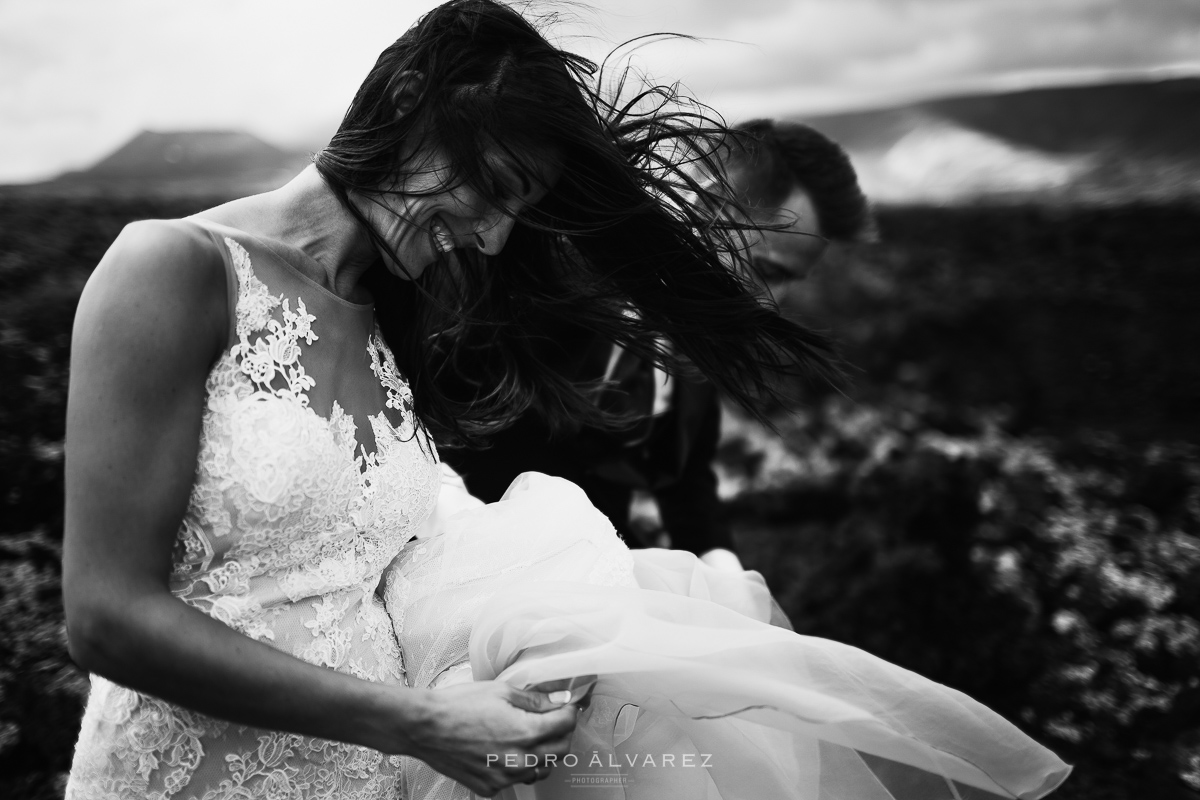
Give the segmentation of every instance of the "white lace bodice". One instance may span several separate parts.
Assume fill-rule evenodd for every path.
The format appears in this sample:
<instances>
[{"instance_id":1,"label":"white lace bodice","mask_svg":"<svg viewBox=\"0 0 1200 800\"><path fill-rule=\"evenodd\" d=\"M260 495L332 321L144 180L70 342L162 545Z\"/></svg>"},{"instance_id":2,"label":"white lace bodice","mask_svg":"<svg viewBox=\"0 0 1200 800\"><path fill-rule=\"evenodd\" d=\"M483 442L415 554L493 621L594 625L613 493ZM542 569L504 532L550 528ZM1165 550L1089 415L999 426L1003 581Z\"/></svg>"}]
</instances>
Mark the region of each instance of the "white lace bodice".
<instances>
[{"instance_id":1,"label":"white lace bodice","mask_svg":"<svg viewBox=\"0 0 1200 800\"><path fill-rule=\"evenodd\" d=\"M338 312L330 297L315 296L302 281L285 284L302 289L294 298L271 291L255 272L248 249L233 236L220 236L236 279L234 343L209 372L195 482L175 546L170 585L175 596L240 632L312 663L378 682L401 683L405 675L391 624L375 591L383 570L432 509L440 482L435 452L414 416L412 394L376 328L364 340L357 361L338 352L330 361L368 370L382 401L369 423L375 446L372 453L358 439L356 422L335 399L327 418L312 409L309 396L317 382L304 365L330 332L310 310L314 303ZM230 725L95 678L67 795L76 798L230 798L234 797L371 798L393 796L396 759L359 747Z\"/></svg>"}]
</instances>

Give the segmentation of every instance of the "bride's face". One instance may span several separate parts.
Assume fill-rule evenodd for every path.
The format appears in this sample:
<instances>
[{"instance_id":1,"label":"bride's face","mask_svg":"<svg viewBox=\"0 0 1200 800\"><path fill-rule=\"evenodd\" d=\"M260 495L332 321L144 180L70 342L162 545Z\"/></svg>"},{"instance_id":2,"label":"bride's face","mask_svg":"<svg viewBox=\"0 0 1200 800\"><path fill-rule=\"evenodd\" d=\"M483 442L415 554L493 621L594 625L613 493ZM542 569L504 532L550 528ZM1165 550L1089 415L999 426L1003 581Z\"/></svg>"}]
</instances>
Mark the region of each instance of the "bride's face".
<instances>
[{"instance_id":1,"label":"bride's face","mask_svg":"<svg viewBox=\"0 0 1200 800\"><path fill-rule=\"evenodd\" d=\"M499 254L507 240L521 211L539 202L555 183L562 169L554 153L542 153L520 164L502 151L496 149L484 155L498 181L490 193L494 203L468 184L454 182L449 162L437 151L423 151L413 155L406 164L407 176L388 192L363 201L359 208L392 250L381 254L390 272L402 279L416 279L433 263L457 249L476 249L487 255Z\"/></svg>"}]
</instances>

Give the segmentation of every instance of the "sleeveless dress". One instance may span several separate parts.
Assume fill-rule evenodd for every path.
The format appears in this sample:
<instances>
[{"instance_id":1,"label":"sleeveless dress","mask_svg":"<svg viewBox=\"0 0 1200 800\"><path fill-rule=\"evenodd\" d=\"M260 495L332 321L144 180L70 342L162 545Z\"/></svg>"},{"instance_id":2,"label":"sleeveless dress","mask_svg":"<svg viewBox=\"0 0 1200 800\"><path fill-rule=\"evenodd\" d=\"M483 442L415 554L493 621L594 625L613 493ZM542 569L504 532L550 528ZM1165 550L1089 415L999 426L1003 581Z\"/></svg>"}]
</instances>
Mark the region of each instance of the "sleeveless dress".
<instances>
[{"instance_id":1,"label":"sleeveless dress","mask_svg":"<svg viewBox=\"0 0 1200 800\"><path fill-rule=\"evenodd\" d=\"M413 687L436 688L464 681L495 679L548 691L595 681L590 706L581 714L569 752L546 779L531 786L516 785L497 796L511 800L734 800L972 800L1044 797L1067 777L1070 767L1003 718L964 695L855 648L769 625L773 602L759 573L734 574L709 568L688 551L629 550L579 487L561 479L529 472L517 478L501 501L484 506L449 481L424 537L409 542L387 573L384 594ZM418 761L402 760L404 796L426 800L469 800L473 793Z\"/></svg>"},{"instance_id":2,"label":"sleeveless dress","mask_svg":"<svg viewBox=\"0 0 1200 800\"><path fill-rule=\"evenodd\" d=\"M309 662L372 681L402 685L405 677L393 628L376 591L383 571L433 507L438 489L437 455L414 418L411 393L375 325L373 307L346 302L294 269L268 242L206 220L161 223L181 226L181 235L208 236L226 261L234 342L209 371L195 481L174 548L169 586L176 597L243 634ZM208 717L94 676L66 793L73 800L265 798L361 800L396 798L399 758L358 746L239 725Z\"/></svg>"}]
</instances>

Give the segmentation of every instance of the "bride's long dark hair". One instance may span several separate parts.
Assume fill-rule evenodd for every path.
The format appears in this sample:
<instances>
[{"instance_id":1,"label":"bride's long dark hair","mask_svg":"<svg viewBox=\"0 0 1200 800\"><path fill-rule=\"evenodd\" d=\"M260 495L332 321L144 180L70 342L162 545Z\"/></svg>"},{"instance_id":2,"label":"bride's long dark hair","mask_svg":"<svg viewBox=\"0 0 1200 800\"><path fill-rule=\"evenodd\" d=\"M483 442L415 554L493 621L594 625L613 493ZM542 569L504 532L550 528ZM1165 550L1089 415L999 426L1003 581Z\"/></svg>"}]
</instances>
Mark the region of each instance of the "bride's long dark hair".
<instances>
[{"instance_id":1,"label":"bride's long dark hair","mask_svg":"<svg viewBox=\"0 0 1200 800\"><path fill-rule=\"evenodd\" d=\"M486 153L500 151L535 175L531 160L550 152L562 162L561 176L541 202L521 213L503 251L494 257L461 250L427 269L418 282L397 280L378 263L363 279L374 296L382 331L413 388L417 413L442 444L461 443L535 409L551 424L614 424L592 400L589 383L574 380L572 343L597 334L679 373L697 370L753 413L756 399L773 392L775 374L799 371L830 376L838 370L827 338L779 315L749 280L743 225L721 210L729 201L718 156L733 134L711 111L680 98L677 88L644 83L627 99L628 70L606 85L605 69L553 46L521 15L494 0L451 0L427 14L379 57L330 143L314 160L321 175L382 248L389 246L348 199L377 197L413 168L402 155L427 144L447 155L455 185L467 184L499 208L506 200ZM410 110L397 114L397 83L416 73L424 77L423 89Z\"/></svg>"}]
</instances>

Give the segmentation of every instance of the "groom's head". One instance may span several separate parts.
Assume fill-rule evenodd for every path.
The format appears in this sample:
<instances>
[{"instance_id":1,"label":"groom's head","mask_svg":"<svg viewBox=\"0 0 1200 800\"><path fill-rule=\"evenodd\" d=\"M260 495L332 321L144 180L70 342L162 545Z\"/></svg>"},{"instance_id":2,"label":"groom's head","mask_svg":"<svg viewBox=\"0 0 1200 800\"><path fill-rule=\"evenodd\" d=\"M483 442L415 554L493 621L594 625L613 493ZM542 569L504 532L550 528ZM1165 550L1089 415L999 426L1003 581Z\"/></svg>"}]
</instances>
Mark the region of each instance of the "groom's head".
<instances>
[{"instance_id":1,"label":"groom's head","mask_svg":"<svg viewBox=\"0 0 1200 800\"><path fill-rule=\"evenodd\" d=\"M759 119L742 124L736 128L744 134L733 147L725 163L729 182L755 223L787 226L785 230L767 230L753 240L749 253L759 275L769 283L791 279L803 279L820 260L829 241L859 241L873 238L874 226L866 198L859 187L856 173L844 149L818 131L803 124Z\"/></svg>"}]
</instances>

